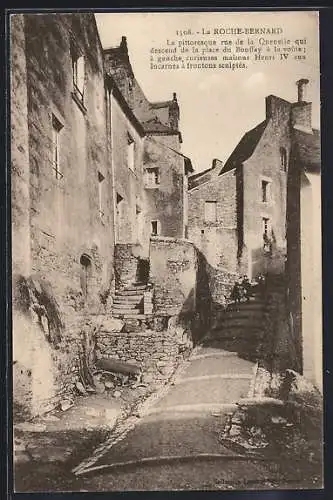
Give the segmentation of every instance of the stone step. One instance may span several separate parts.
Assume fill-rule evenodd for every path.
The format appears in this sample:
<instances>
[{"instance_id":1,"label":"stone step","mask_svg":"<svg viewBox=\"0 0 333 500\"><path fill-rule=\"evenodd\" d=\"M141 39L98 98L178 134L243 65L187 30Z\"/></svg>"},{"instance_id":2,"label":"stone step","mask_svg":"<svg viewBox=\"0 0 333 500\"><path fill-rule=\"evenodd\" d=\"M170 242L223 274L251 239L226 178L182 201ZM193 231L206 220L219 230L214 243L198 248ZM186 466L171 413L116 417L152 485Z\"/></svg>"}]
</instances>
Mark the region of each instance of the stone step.
<instances>
[{"instance_id":1,"label":"stone step","mask_svg":"<svg viewBox=\"0 0 333 500\"><path fill-rule=\"evenodd\" d=\"M238 317L236 316L221 318L221 325L223 328L244 327L242 328L253 327L258 327L262 326L263 320L263 318L261 314L260 315L251 317Z\"/></svg>"},{"instance_id":2,"label":"stone step","mask_svg":"<svg viewBox=\"0 0 333 500\"><path fill-rule=\"evenodd\" d=\"M139 298L141 298L143 297L143 293L139 291L135 290L117 290L115 294L117 296L135 296Z\"/></svg>"},{"instance_id":3,"label":"stone step","mask_svg":"<svg viewBox=\"0 0 333 500\"><path fill-rule=\"evenodd\" d=\"M255 308L256 309L232 310L227 310L222 314L219 316L222 320L227 319L231 319L236 318L251 321L252 319L257 320L257 318L263 318L263 311L260 307L259 309Z\"/></svg>"},{"instance_id":4,"label":"stone step","mask_svg":"<svg viewBox=\"0 0 333 500\"><path fill-rule=\"evenodd\" d=\"M256 301L254 302L250 302L232 303L227 306L227 311L246 311L258 309L263 310L265 307L265 302L263 301Z\"/></svg>"},{"instance_id":5,"label":"stone step","mask_svg":"<svg viewBox=\"0 0 333 500\"><path fill-rule=\"evenodd\" d=\"M217 334L216 332L214 340L222 342L226 341L235 342L247 342L253 344L253 345L262 340L262 334L259 332L240 332L237 334L235 334L231 332L220 332Z\"/></svg>"},{"instance_id":6,"label":"stone step","mask_svg":"<svg viewBox=\"0 0 333 500\"><path fill-rule=\"evenodd\" d=\"M144 285L134 285L126 286L125 291L141 291L146 290L147 286L148 285L142 284Z\"/></svg>"},{"instance_id":7,"label":"stone step","mask_svg":"<svg viewBox=\"0 0 333 500\"><path fill-rule=\"evenodd\" d=\"M241 336L241 335L248 336L252 334L257 332L261 333L263 331L262 327L257 325L241 326L236 326L238 325L225 327L222 324L214 329L214 336L216 332L217 332L222 335Z\"/></svg>"},{"instance_id":8,"label":"stone step","mask_svg":"<svg viewBox=\"0 0 333 500\"><path fill-rule=\"evenodd\" d=\"M114 301L113 306L113 310L121 309L130 310L137 309L139 308L139 304L133 303L115 303Z\"/></svg>"},{"instance_id":9,"label":"stone step","mask_svg":"<svg viewBox=\"0 0 333 500\"><path fill-rule=\"evenodd\" d=\"M121 304L128 303L138 303L142 302L143 298L142 296L128 296L124 295L120 296L116 295L113 300L113 303L117 303Z\"/></svg>"},{"instance_id":10,"label":"stone step","mask_svg":"<svg viewBox=\"0 0 333 500\"><path fill-rule=\"evenodd\" d=\"M113 316L116 317L123 316L125 315L135 316L139 315L141 311L138 309L125 309L114 307L113 308Z\"/></svg>"},{"instance_id":11,"label":"stone step","mask_svg":"<svg viewBox=\"0 0 333 500\"><path fill-rule=\"evenodd\" d=\"M123 310L120 314L118 310L116 313L113 313L113 317L116 318L126 319L130 319L145 320L152 317L154 315L152 314L144 314L138 310L137 309L137 313L135 309L134 312L133 311L124 313Z\"/></svg>"}]
</instances>

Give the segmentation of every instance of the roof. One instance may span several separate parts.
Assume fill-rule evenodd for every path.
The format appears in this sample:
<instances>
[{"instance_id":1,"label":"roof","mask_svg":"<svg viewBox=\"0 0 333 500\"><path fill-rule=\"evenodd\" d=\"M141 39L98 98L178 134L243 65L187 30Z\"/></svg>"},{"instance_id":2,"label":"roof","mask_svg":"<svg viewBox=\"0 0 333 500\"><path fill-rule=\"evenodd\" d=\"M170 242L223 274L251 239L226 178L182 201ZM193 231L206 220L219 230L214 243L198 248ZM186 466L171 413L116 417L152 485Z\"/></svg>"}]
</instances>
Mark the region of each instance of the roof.
<instances>
[{"instance_id":1,"label":"roof","mask_svg":"<svg viewBox=\"0 0 333 500\"><path fill-rule=\"evenodd\" d=\"M321 166L321 150L320 131L313 128L313 133L308 133L298 130L294 130L294 136L299 160L306 172L312 173L316 172L320 172Z\"/></svg>"},{"instance_id":2,"label":"roof","mask_svg":"<svg viewBox=\"0 0 333 500\"><path fill-rule=\"evenodd\" d=\"M151 102L150 105L153 109L158 109L166 107L170 107L168 106L172 105L172 101L170 100L166 101L160 102Z\"/></svg>"},{"instance_id":3,"label":"roof","mask_svg":"<svg viewBox=\"0 0 333 500\"><path fill-rule=\"evenodd\" d=\"M172 151L176 154L180 156L184 159L184 165L186 174L187 173L192 172L194 171L191 159L179 151L178 151L171 147L165 144L160 142L154 138L150 136L147 136L147 138L156 144L164 148Z\"/></svg>"},{"instance_id":4,"label":"roof","mask_svg":"<svg viewBox=\"0 0 333 500\"><path fill-rule=\"evenodd\" d=\"M128 118L129 120L136 129L141 136L142 137L146 134L143 126L136 117L123 96L117 85L117 84L112 76L106 73L105 79L106 85L111 89L112 87L114 97L116 98L122 110Z\"/></svg>"},{"instance_id":5,"label":"roof","mask_svg":"<svg viewBox=\"0 0 333 500\"><path fill-rule=\"evenodd\" d=\"M197 173L190 176L189 179L189 190L193 189L203 184L212 180L212 178L219 174L217 170L218 166L213 163L212 167L209 168Z\"/></svg>"},{"instance_id":6,"label":"roof","mask_svg":"<svg viewBox=\"0 0 333 500\"><path fill-rule=\"evenodd\" d=\"M227 172L235 168L251 157L256 147L264 132L268 122L265 120L251 130L246 133L242 138L226 162L223 168L221 169L220 174Z\"/></svg>"},{"instance_id":7,"label":"roof","mask_svg":"<svg viewBox=\"0 0 333 500\"><path fill-rule=\"evenodd\" d=\"M130 62L127 45L126 37L122 37L122 40L119 46L109 48L104 50L105 64L106 73L112 77L116 83L119 90L122 94L124 99L128 104L136 118L142 125L146 133L151 133L173 135L178 135L181 141L181 134L176 128L172 128L169 123L169 110L174 106L178 106L174 93L174 100L170 100L157 102L150 102L145 95L140 85L136 79ZM130 80L131 84L129 89L128 80Z\"/></svg>"},{"instance_id":8,"label":"roof","mask_svg":"<svg viewBox=\"0 0 333 500\"><path fill-rule=\"evenodd\" d=\"M144 128L147 133L161 132L166 133L170 133L174 134L179 132L174 130L164 124L159 120L157 116L154 117L149 119L149 120L142 122L142 124Z\"/></svg>"}]
</instances>

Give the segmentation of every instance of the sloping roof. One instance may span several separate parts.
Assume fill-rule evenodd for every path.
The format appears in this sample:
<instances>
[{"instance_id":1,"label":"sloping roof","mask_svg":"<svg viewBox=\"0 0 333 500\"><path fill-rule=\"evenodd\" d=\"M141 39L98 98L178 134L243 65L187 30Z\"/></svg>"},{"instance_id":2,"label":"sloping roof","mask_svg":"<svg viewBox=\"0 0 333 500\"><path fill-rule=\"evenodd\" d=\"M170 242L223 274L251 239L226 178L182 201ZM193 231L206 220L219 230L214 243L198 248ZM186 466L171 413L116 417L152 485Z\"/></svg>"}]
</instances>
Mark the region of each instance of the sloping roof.
<instances>
[{"instance_id":1,"label":"sloping roof","mask_svg":"<svg viewBox=\"0 0 333 500\"><path fill-rule=\"evenodd\" d=\"M150 102L145 95L139 83L135 77L129 57L126 38L122 36L122 40L119 46L109 48L104 50L105 65L106 73L112 76L124 98L130 108L137 119L142 125L146 133L162 133L170 135L178 135L181 141L181 135L179 131L171 127L167 121L163 118L163 114L168 117L168 112L163 113L163 109L169 110L171 106L175 106L175 102L171 100L156 102ZM128 85L129 79L131 82L130 89Z\"/></svg>"},{"instance_id":2,"label":"sloping roof","mask_svg":"<svg viewBox=\"0 0 333 500\"><path fill-rule=\"evenodd\" d=\"M264 132L268 122L265 120L251 130L246 133L242 138L226 162L223 168L221 169L220 174L233 170L236 166L241 164L249 158L250 158L254 151L256 147Z\"/></svg>"},{"instance_id":3,"label":"sloping roof","mask_svg":"<svg viewBox=\"0 0 333 500\"><path fill-rule=\"evenodd\" d=\"M172 105L172 101L170 100L166 101L160 102L151 102L150 104L151 108L156 109L164 108L165 107L170 107L168 106Z\"/></svg>"},{"instance_id":4,"label":"sloping roof","mask_svg":"<svg viewBox=\"0 0 333 500\"><path fill-rule=\"evenodd\" d=\"M155 138L148 135L147 138L149 140L163 148L170 150L179 156L181 156L184 160L184 165L185 171L186 173L190 173L194 171L194 170L191 159L179 151L178 151L171 147L155 139Z\"/></svg>"},{"instance_id":5,"label":"sloping roof","mask_svg":"<svg viewBox=\"0 0 333 500\"><path fill-rule=\"evenodd\" d=\"M174 134L178 132L174 130L173 130L169 127L163 124L158 118L159 117L155 117L141 123L147 133L161 132L162 133L170 133Z\"/></svg>"},{"instance_id":6,"label":"sloping roof","mask_svg":"<svg viewBox=\"0 0 333 500\"><path fill-rule=\"evenodd\" d=\"M190 190L195 188L199 186L204 183L209 182L214 177L219 174L218 167L213 164L213 166L203 171L197 173L190 176L188 180L189 183L188 188Z\"/></svg>"},{"instance_id":7,"label":"sloping roof","mask_svg":"<svg viewBox=\"0 0 333 500\"><path fill-rule=\"evenodd\" d=\"M321 168L321 150L320 131L313 128L313 135L299 130L294 130L294 136L298 154L298 158L304 169L309 172L319 172Z\"/></svg>"},{"instance_id":8,"label":"sloping roof","mask_svg":"<svg viewBox=\"0 0 333 500\"><path fill-rule=\"evenodd\" d=\"M106 85L109 89L113 88L114 97L117 99L118 103L125 114L141 136L143 137L145 135L145 131L143 126L136 117L131 109L128 104L114 79L111 75L107 74L105 76L105 81Z\"/></svg>"}]
</instances>

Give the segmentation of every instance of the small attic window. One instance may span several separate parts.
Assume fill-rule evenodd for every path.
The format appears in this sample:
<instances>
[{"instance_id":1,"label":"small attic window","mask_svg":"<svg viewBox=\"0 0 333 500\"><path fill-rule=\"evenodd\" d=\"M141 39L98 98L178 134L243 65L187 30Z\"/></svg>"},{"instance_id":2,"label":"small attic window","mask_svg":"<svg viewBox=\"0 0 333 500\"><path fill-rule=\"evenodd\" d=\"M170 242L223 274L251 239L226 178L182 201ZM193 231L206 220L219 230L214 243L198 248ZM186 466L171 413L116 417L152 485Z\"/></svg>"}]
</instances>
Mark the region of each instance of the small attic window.
<instances>
[{"instance_id":1,"label":"small attic window","mask_svg":"<svg viewBox=\"0 0 333 500\"><path fill-rule=\"evenodd\" d=\"M283 147L281 147L280 150L280 169L285 172L287 171L287 152L285 148Z\"/></svg>"},{"instance_id":2,"label":"small attic window","mask_svg":"<svg viewBox=\"0 0 333 500\"><path fill-rule=\"evenodd\" d=\"M72 65L73 91L73 95L80 105L84 105L85 76L85 60L84 56L82 52L77 45L74 40L72 40L70 49L71 53Z\"/></svg>"}]
</instances>

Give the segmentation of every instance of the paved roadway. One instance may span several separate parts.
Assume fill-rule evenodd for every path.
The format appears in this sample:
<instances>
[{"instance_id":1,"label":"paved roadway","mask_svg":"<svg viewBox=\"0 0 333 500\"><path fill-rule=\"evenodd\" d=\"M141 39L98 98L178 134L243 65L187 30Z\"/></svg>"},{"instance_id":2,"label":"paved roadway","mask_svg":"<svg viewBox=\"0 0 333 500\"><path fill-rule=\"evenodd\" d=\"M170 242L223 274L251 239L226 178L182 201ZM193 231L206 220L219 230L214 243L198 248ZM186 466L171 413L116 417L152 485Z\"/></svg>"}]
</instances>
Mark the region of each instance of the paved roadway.
<instances>
[{"instance_id":1,"label":"paved roadway","mask_svg":"<svg viewBox=\"0 0 333 500\"><path fill-rule=\"evenodd\" d=\"M94 456L90 457L75 470L82 487L81 491L106 491L173 490L193 489L197 490L258 488L262 484L269 485L272 478L272 471L268 471L268 466L262 462L254 462L249 458L241 457L220 443L218 437L239 398L248 396L255 363L240 358L235 352L223 350L215 340L214 347L207 345L200 346L195 350L165 394L144 410L134 424L116 439L111 439L102 445Z\"/></svg>"}]
</instances>

